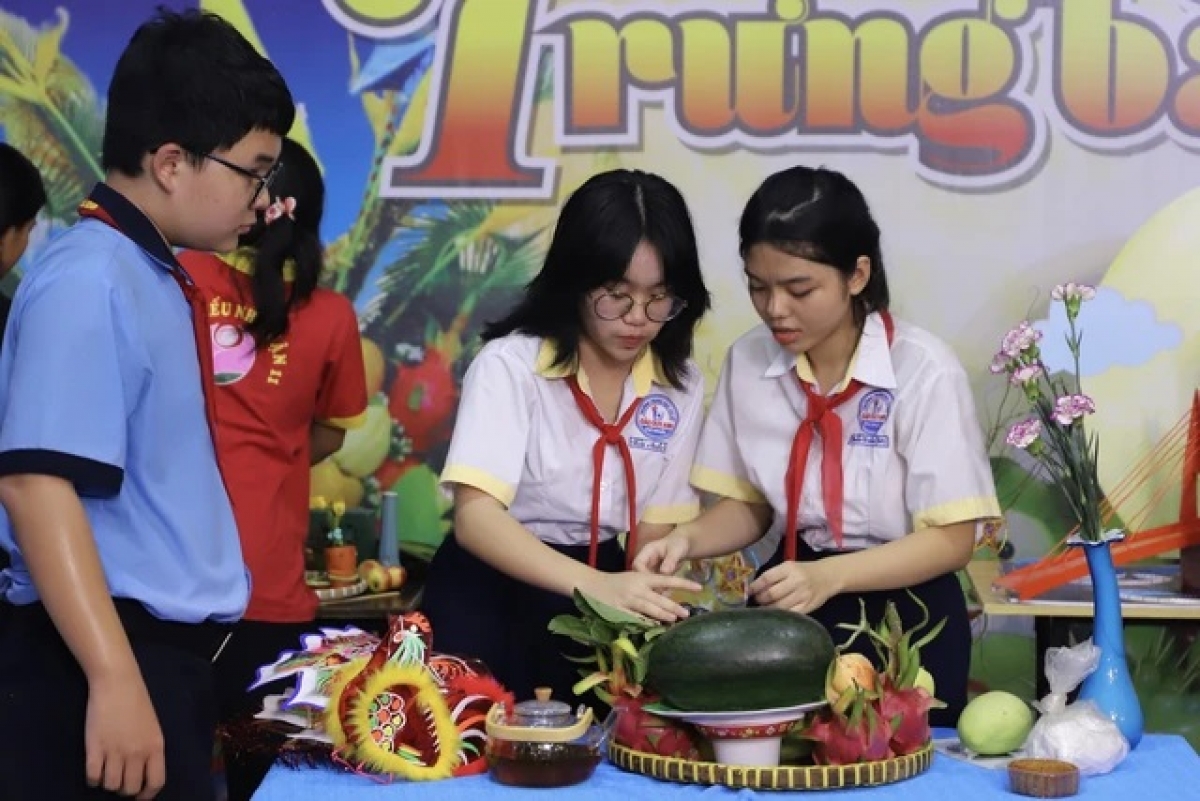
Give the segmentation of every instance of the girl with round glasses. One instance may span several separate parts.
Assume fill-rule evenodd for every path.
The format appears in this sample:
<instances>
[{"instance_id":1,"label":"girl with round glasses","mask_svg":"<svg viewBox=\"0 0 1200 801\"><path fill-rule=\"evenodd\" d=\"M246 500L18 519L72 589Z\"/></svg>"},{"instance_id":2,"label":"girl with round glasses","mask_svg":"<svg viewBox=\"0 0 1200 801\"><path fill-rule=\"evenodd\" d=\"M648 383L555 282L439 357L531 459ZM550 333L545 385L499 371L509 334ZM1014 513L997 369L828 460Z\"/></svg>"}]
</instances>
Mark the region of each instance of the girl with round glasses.
<instances>
[{"instance_id":1,"label":"girl with round glasses","mask_svg":"<svg viewBox=\"0 0 1200 801\"><path fill-rule=\"evenodd\" d=\"M454 530L433 559L423 599L439 651L479 657L518 698L532 696L535 686L550 686L558 699L570 701L578 667L565 657L573 643L546 630L554 615L574 612L571 595L577 589L612 606L667 622L688 614L666 591L699 589L687 579L630 572L627 565L638 548L699 513L698 497L687 481L699 432L704 395L702 375L691 357L695 327L709 305L689 211L677 188L656 175L619 169L594 176L570 196L562 210L542 268L510 315L485 329L484 346L469 367L441 484L455 496Z\"/></svg>"}]
</instances>

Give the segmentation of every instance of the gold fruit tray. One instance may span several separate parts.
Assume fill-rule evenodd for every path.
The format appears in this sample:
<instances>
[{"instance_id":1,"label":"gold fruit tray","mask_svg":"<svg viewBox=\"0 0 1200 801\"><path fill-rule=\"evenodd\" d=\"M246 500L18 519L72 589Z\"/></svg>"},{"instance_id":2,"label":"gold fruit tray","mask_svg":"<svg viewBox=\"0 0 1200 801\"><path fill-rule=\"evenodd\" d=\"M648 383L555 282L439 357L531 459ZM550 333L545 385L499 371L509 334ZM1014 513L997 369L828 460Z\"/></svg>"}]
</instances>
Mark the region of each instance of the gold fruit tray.
<instances>
[{"instance_id":1,"label":"gold fruit tray","mask_svg":"<svg viewBox=\"0 0 1200 801\"><path fill-rule=\"evenodd\" d=\"M934 760L932 743L914 754L875 762L838 766L802 765L783 765L776 767L739 766L664 757L638 751L610 742L608 746L608 757L618 768L662 780L688 784L721 785L733 788L791 791L840 789L888 784L906 780L927 771Z\"/></svg>"}]
</instances>

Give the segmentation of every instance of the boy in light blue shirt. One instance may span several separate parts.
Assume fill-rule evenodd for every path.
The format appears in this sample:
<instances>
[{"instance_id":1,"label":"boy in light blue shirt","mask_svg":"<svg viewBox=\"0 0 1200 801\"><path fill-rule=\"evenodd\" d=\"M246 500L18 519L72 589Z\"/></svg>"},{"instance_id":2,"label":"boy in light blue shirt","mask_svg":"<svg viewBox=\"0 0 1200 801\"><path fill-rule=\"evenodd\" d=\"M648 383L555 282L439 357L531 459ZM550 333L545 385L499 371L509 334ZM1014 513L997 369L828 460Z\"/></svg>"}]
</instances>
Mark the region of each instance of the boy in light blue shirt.
<instances>
[{"instance_id":1,"label":"boy in light blue shirt","mask_svg":"<svg viewBox=\"0 0 1200 801\"><path fill-rule=\"evenodd\" d=\"M211 754L215 724L211 668L230 623L242 615L249 591L234 520L215 456L212 410L205 396L206 330L195 328L193 290L172 249L230 250L266 206L282 138L294 122L294 102L280 74L230 25L212 14L163 12L137 30L117 64L109 90L102 158L106 176L80 208L82 220L48 246L25 276L14 299L0 362L0 501L7 514L0 526L0 545L13 559L5 573L11 622L0 635L0 798L10 801L107 797L107 792L147 799L212 799Z\"/></svg>"}]
</instances>

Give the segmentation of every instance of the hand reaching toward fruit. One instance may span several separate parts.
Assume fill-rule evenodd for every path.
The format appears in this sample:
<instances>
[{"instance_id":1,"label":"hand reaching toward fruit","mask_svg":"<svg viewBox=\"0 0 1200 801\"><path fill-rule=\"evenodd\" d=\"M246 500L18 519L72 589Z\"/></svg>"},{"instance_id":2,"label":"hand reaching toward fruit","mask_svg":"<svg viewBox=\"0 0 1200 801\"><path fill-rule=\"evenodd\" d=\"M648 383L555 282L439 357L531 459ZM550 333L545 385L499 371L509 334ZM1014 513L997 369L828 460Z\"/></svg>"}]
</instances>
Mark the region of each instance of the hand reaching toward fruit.
<instances>
[{"instance_id":1,"label":"hand reaching toward fruit","mask_svg":"<svg viewBox=\"0 0 1200 801\"><path fill-rule=\"evenodd\" d=\"M638 572L606 573L596 571L586 587L579 588L587 595L615 608L662 622L670 623L688 617L687 609L664 594L671 589L689 592L699 592L701 588L696 582L672 576Z\"/></svg>"},{"instance_id":2,"label":"hand reaching toward fruit","mask_svg":"<svg viewBox=\"0 0 1200 801\"><path fill-rule=\"evenodd\" d=\"M828 566L820 562L785 562L761 574L750 586L750 592L760 606L776 607L806 614L823 606L828 599L838 593L838 586L829 573Z\"/></svg>"},{"instance_id":3,"label":"hand reaching toward fruit","mask_svg":"<svg viewBox=\"0 0 1200 801\"><path fill-rule=\"evenodd\" d=\"M549 630L593 649L593 653L581 660L580 680L573 689L578 696L593 690L596 696L619 712L613 736L614 741L638 751L691 760L700 759L694 730L680 722L659 718L643 709L645 702L655 700L655 696L647 696L643 685L649 666L648 654L653 641L668 628L642 617L636 617L577 591L573 595L579 615L559 615L550 622Z\"/></svg>"},{"instance_id":4,"label":"hand reaching toward fruit","mask_svg":"<svg viewBox=\"0 0 1200 801\"><path fill-rule=\"evenodd\" d=\"M632 565L634 571L644 573L656 573L664 575L673 575L688 557L690 546L688 539L677 530L661 539L645 544L640 550Z\"/></svg>"}]
</instances>

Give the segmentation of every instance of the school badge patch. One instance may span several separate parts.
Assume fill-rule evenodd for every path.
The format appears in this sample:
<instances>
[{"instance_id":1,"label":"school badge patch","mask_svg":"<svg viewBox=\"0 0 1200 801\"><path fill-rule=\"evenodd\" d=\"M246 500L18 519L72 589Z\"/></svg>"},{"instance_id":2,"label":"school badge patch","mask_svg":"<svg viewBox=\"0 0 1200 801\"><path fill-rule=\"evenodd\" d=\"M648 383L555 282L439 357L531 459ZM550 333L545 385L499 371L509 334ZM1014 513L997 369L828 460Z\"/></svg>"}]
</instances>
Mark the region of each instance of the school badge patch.
<instances>
[{"instance_id":1,"label":"school badge patch","mask_svg":"<svg viewBox=\"0 0 1200 801\"><path fill-rule=\"evenodd\" d=\"M633 420L637 430L642 436L630 436L629 441L630 447L661 453L666 452L668 442L675 433L679 425L680 415L678 408L670 398L660 393L654 393L644 398L635 412Z\"/></svg>"},{"instance_id":2,"label":"school badge patch","mask_svg":"<svg viewBox=\"0 0 1200 801\"><path fill-rule=\"evenodd\" d=\"M882 432L890 416L894 400L893 394L889 390L877 389L866 393L859 401L857 416L859 431L852 434L849 439L849 445L884 448L890 447L890 437Z\"/></svg>"}]
</instances>

